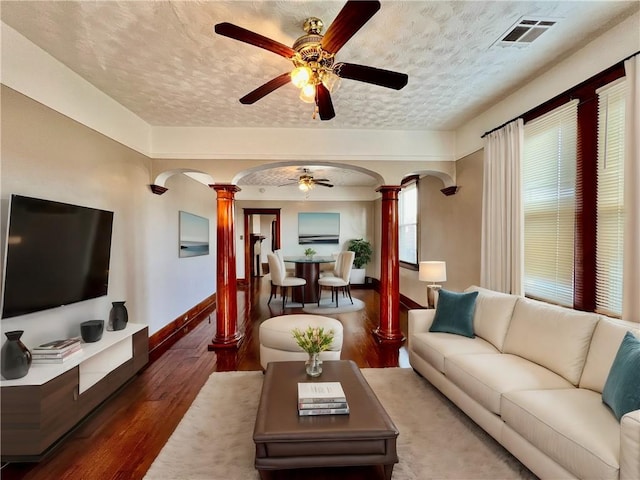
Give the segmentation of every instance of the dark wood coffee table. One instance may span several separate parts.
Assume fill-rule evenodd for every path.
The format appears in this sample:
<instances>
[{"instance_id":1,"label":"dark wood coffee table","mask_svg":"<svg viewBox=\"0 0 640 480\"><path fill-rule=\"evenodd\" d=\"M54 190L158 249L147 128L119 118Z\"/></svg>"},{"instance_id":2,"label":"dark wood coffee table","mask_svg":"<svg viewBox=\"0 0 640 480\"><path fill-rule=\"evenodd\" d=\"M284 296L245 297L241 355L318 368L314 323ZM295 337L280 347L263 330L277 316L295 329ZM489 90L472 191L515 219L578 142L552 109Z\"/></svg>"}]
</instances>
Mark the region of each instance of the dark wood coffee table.
<instances>
[{"instance_id":1,"label":"dark wood coffee table","mask_svg":"<svg viewBox=\"0 0 640 480\"><path fill-rule=\"evenodd\" d=\"M383 465L384 479L391 480L394 464L398 462L396 447L397 429L353 361L324 361L322 375L316 379L306 376L304 362L272 362L267 365L253 436L256 447L255 466L259 471L262 479L267 479L274 470L322 467L337 467ZM297 382L319 382L340 381L350 406L350 415L299 416L297 409Z\"/></svg>"}]
</instances>

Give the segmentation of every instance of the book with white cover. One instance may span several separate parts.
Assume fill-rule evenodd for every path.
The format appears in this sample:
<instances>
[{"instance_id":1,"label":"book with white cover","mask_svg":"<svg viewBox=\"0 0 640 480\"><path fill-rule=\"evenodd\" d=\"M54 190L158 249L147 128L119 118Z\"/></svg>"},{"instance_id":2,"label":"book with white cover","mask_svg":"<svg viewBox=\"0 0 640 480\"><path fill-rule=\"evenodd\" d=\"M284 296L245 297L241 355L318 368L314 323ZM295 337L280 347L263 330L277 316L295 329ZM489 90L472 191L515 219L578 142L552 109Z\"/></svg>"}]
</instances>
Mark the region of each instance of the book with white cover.
<instances>
[{"instance_id":1,"label":"book with white cover","mask_svg":"<svg viewBox=\"0 0 640 480\"><path fill-rule=\"evenodd\" d=\"M346 397L341 385L340 382L300 382L298 385L298 404L305 403L346 403Z\"/></svg>"}]
</instances>

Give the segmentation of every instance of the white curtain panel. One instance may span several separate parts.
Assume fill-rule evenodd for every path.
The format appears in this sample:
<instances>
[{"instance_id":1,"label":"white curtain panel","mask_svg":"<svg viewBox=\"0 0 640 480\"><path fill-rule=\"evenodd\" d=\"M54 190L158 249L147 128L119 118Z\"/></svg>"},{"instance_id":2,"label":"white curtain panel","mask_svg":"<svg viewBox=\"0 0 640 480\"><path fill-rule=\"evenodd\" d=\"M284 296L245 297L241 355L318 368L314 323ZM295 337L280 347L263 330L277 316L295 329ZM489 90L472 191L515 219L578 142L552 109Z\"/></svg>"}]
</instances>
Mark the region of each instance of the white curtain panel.
<instances>
[{"instance_id":1,"label":"white curtain panel","mask_svg":"<svg viewBox=\"0 0 640 480\"><path fill-rule=\"evenodd\" d=\"M518 119L487 135L484 152L481 264L481 285L492 290L519 295L523 294L524 257L523 252L523 218L521 194L522 186L521 172L523 153L524 128L522 119Z\"/></svg>"},{"instance_id":2,"label":"white curtain panel","mask_svg":"<svg viewBox=\"0 0 640 480\"><path fill-rule=\"evenodd\" d=\"M624 319L640 323L640 140L638 132L640 132L640 55L636 55L625 61L625 71L627 86L627 93L625 109L625 159L624 182L625 227L624 246L623 307L622 315Z\"/></svg>"}]
</instances>

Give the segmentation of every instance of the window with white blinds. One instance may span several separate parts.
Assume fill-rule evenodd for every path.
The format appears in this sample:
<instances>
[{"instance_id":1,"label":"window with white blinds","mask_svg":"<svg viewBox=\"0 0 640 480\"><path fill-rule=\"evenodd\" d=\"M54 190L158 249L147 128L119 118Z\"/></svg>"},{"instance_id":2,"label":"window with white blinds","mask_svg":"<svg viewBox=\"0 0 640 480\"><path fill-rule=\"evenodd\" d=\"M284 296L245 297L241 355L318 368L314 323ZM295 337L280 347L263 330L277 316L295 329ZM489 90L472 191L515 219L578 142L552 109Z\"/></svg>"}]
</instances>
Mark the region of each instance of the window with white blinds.
<instances>
[{"instance_id":1,"label":"window with white blinds","mask_svg":"<svg viewBox=\"0 0 640 480\"><path fill-rule=\"evenodd\" d=\"M574 100L526 124L524 134L523 187L525 272L524 277L525 295L566 306L573 307L575 204L577 138L577 111L578 101Z\"/></svg>"},{"instance_id":2,"label":"window with white blinds","mask_svg":"<svg viewBox=\"0 0 640 480\"><path fill-rule=\"evenodd\" d=\"M407 263L414 264L418 264L417 251L418 242L417 238L418 226L418 191L417 182L413 182L404 186L399 194L399 202L398 206L399 216L399 260Z\"/></svg>"},{"instance_id":3,"label":"window with white blinds","mask_svg":"<svg viewBox=\"0 0 640 480\"><path fill-rule=\"evenodd\" d=\"M598 98L597 215L596 260L596 309L604 313L621 315L622 309L623 248L624 205L623 200L625 94L626 82L623 78L597 90Z\"/></svg>"}]
</instances>

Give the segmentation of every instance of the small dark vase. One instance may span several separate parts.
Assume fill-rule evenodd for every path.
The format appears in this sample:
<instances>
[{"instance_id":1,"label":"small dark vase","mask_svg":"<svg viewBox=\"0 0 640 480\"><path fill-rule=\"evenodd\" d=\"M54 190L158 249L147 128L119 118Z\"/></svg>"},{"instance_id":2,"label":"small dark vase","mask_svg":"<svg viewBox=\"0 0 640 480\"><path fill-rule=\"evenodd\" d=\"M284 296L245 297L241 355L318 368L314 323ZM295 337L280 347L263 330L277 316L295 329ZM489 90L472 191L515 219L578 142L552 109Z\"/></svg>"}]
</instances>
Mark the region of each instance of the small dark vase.
<instances>
[{"instance_id":1,"label":"small dark vase","mask_svg":"<svg viewBox=\"0 0 640 480\"><path fill-rule=\"evenodd\" d=\"M109 316L108 329L113 331L122 330L125 328L128 321L128 314L127 310L125 306L125 301L117 301L112 303L112 307Z\"/></svg>"},{"instance_id":2,"label":"small dark vase","mask_svg":"<svg viewBox=\"0 0 640 480\"><path fill-rule=\"evenodd\" d=\"M25 345L21 342L20 338L24 331L11 331L5 333L7 340L2 347L1 352L1 373L4 378L8 380L21 378L27 375L32 362L32 357L31 353Z\"/></svg>"}]
</instances>

